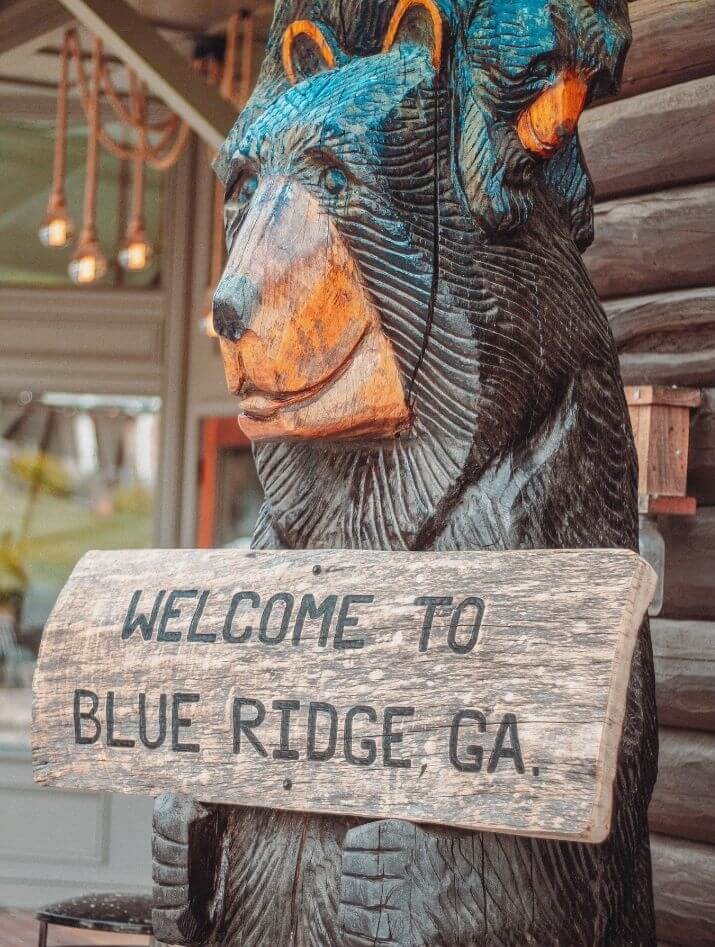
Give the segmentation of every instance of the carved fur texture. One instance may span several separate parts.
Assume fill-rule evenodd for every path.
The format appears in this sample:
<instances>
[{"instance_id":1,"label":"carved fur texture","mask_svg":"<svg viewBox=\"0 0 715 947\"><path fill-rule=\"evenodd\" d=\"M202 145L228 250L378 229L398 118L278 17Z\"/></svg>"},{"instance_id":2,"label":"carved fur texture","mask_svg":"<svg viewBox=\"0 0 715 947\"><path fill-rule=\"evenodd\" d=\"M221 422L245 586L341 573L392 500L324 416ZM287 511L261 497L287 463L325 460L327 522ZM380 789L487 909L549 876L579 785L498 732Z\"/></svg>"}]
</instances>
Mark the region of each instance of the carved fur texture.
<instances>
[{"instance_id":1,"label":"carved fur texture","mask_svg":"<svg viewBox=\"0 0 715 947\"><path fill-rule=\"evenodd\" d=\"M366 441L268 441L254 451L266 498L254 538L255 548L480 549L637 546L636 460L613 339L578 253L592 238L591 186L576 134L547 161L526 152L515 131L516 118L566 66L588 76L592 97L612 91L617 84L630 37L624 0L496 0L438 4L445 24L445 49L439 70L432 67L432 34L419 9L409 14L391 52L379 52L395 5L391 0L279 2L259 85L216 164L227 185L229 234L239 240L244 209L231 200L242 174L290 176L319 200L349 248L397 357L412 416L410 428L396 439ZM612 837L601 847L547 842L391 822L366 822L234 808L214 810L222 841L210 860L215 877L211 904L185 903L184 942L222 947L549 947L644 947L655 944L646 811L656 774L657 739L650 633L645 625L636 650L616 790L616 816ZM288 24L300 18L318 22L336 51L337 67L330 70L308 45L296 48L299 82L291 87L281 62L281 39ZM222 288L222 332L234 340L248 329L246 307ZM325 167L340 167L349 185L336 198L321 185Z\"/></svg>"}]
</instances>

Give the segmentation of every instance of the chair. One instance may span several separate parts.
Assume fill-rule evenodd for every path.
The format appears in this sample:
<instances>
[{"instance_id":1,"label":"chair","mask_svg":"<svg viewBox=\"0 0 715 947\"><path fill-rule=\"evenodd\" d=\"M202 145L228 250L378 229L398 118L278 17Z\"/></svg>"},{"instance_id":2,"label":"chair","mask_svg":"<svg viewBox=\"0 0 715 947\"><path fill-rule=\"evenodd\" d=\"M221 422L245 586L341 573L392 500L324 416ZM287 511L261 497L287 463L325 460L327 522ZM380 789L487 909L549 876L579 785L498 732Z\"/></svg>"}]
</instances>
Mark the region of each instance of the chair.
<instances>
[{"instance_id":1,"label":"chair","mask_svg":"<svg viewBox=\"0 0 715 947\"><path fill-rule=\"evenodd\" d=\"M148 947L155 947L156 942L153 935L152 918L152 898L148 896L140 896L101 893L103 894L89 894L61 901L42 908L36 912L35 916L39 923L38 947L47 947L48 927L52 925L79 929L100 931L121 934L148 935Z\"/></svg>"}]
</instances>

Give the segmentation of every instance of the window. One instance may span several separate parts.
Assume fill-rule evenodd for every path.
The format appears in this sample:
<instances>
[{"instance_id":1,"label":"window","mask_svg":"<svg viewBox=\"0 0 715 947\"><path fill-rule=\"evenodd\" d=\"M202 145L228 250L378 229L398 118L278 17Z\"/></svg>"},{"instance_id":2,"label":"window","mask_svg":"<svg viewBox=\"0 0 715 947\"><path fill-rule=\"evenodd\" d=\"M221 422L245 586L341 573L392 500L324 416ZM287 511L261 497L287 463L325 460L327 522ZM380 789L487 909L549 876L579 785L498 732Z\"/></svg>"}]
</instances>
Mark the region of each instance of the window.
<instances>
[{"instance_id":1,"label":"window","mask_svg":"<svg viewBox=\"0 0 715 947\"><path fill-rule=\"evenodd\" d=\"M158 461L159 399L93 396L52 393L31 397L29 391L12 397L0 396L0 686L28 689L43 627L56 598L80 556L89 549L141 548L152 545L154 496Z\"/></svg>"}]
</instances>

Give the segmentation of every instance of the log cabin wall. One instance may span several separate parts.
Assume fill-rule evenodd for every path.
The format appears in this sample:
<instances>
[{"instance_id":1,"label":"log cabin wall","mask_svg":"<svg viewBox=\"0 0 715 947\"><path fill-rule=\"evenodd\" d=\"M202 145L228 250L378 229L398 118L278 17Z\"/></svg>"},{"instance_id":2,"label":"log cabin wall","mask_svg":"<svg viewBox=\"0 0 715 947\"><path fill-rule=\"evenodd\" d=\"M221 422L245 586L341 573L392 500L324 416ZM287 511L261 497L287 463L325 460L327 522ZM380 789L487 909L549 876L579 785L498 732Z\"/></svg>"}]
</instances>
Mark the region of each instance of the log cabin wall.
<instances>
[{"instance_id":1,"label":"log cabin wall","mask_svg":"<svg viewBox=\"0 0 715 947\"><path fill-rule=\"evenodd\" d=\"M659 943L697 947L715 944L715 579L715 0L633 0L630 5L634 39L619 99L589 110L582 119L581 134L597 194L595 243L586 256L591 276L604 302L620 352L625 384L669 384L703 389L704 401L692 422L688 493L699 500L695 518L660 517L659 526L666 542L665 602L661 616L652 622L661 741L659 778L650 812Z\"/></svg>"}]
</instances>

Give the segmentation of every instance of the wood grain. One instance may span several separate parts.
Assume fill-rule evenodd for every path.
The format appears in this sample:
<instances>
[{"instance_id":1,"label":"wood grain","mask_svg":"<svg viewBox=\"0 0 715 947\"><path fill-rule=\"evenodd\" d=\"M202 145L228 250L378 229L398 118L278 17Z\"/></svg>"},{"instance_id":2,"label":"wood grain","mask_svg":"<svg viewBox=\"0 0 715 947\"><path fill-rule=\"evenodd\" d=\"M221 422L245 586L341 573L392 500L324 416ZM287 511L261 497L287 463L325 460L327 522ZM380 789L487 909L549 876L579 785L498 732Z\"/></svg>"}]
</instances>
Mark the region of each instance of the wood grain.
<instances>
[{"instance_id":1,"label":"wood grain","mask_svg":"<svg viewBox=\"0 0 715 947\"><path fill-rule=\"evenodd\" d=\"M699 390L658 386L627 386L625 390L639 461L639 495L670 498L684 498L686 490L691 409L700 405L701 397Z\"/></svg>"},{"instance_id":2,"label":"wood grain","mask_svg":"<svg viewBox=\"0 0 715 947\"><path fill-rule=\"evenodd\" d=\"M658 779L649 809L649 823L652 830L666 835L715 844L715 809L712 804L713 790L715 783L715 735L708 733L661 728L659 735L659 760Z\"/></svg>"},{"instance_id":3,"label":"wood grain","mask_svg":"<svg viewBox=\"0 0 715 947\"><path fill-rule=\"evenodd\" d=\"M653 864L653 883L656 906L657 933L659 939L686 947L711 947L715 941L715 900L712 896L715 886L715 847L691 842L671 839L653 833L651 837L651 848Z\"/></svg>"},{"instance_id":4,"label":"wood grain","mask_svg":"<svg viewBox=\"0 0 715 947\"><path fill-rule=\"evenodd\" d=\"M703 404L693 417L691 428L691 439L689 459L688 492L694 496L701 505L715 505L715 388L708 388L703 391Z\"/></svg>"},{"instance_id":5,"label":"wood grain","mask_svg":"<svg viewBox=\"0 0 715 947\"><path fill-rule=\"evenodd\" d=\"M677 621L665 619L651 620L651 630L655 663L657 704L659 722L664 726L715 732L715 623L695 621Z\"/></svg>"},{"instance_id":6,"label":"wood grain","mask_svg":"<svg viewBox=\"0 0 715 947\"><path fill-rule=\"evenodd\" d=\"M205 801L432 822L540 837L602 841L610 828L613 784L634 640L655 581L651 568L627 550L542 551L498 553L248 552L232 551L88 553L76 568L45 629L35 684L33 747L36 780L49 786L157 794L173 790ZM375 599L354 607L361 624L347 620L342 642L337 625L320 645L321 622L305 621L302 637L286 624L261 624L263 644L252 631L241 644L225 640L243 633L247 616L224 623L232 597L238 590L259 592L263 603L276 594L328 596L367 595ZM306 712L310 701L332 704L340 724L340 739L330 761L308 760L305 748ZM153 640L145 641L139 629L123 634L128 606L137 589L148 604L160 590L184 590L183 608L168 595ZM426 638L424 602L416 608L414 598L425 595L484 602L481 626L473 636L474 610L457 626L442 608ZM268 755L263 759L250 736L236 726L236 698L261 701L267 712L259 734ZM100 695L101 740L78 746L76 737L91 739L94 725L72 713L77 687ZM160 694L185 694L179 713L168 714L171 738L148 750L146 733L156 734ZM374 706L376 719L366 726L364 710L351 750L347 721L351 707ZM272 701L296 701L291 748L279 730L287 722ZM143 741L136 717L140 691L153 709ZM206 606L193 633L217 639L187 641L187 630L199 596ZM403 708L393 729L405 735L390 746L386 707ZM115 693L113 735L104 708L107 693ZM381 756L361 771L352 757L376 755ZM484 745L484 766L466 744ZM286 637L279 645L267 643L280 629ZM136 741L134 747L108 745L119 739ZM471 710L459 729L456 715ZM517 729L524 763L515 750ZM498 758L499 728L505 757ZM176 722L179 716L192 718L191 726ZM456 636L445 641L450 620ZM514 730L504 728L512 712Z\"/></svg>"},{"instance_id":7,"label":"wood grain","mask_svg":"<svg viewBox=\"0 0 715 947\"><path fill-rule=\"evenodd\" d=\"M580 135L588 165L594 180L597 199L602 200L705 180L715 176L715 75L586 110L579 123Z\"/></svg>"},{"instance_id":8,"label":"wood grain","mask_svg":"<svg viewBox=\"0 0 715 947\"><path fill-rule=\"evenodd\" d=\"M361 281L356 264L344 239L317 199L297 181L282 175L260 182L251 175L238 191L250 187L243 200L252 200L243 222L245 238L233 243L222 281L214 297L213 320L220 342L228 388L238 399L240 426L250 440L392 437L407 424L410 416L393 347L380 325L379 313ZM334 167L325 185L340 194L349 187L346 174Z\"/></svg>"},{"instance_id":9,"label":"wood grain","mask_svg":"<svg viewBox=\"0 0 715 947\"><path fill-rule=\"evenodd\" d=\"M597 291L602 298L617 297L681 288L712 285L715 281L715 183L706 185L675 189L645 196L607 202L596 206L596 241L583 257Z\"/></svg>"},{"instance_id":10,"label":"wood grain","mask_svg":"<svg viewBox=\"0 0 715 947\"><path fill-rule=\"evenodd\" d=\"M635 0L630 5L630 17L633 34L633 41L622 80L620 99L671 86L715 73L715 0L689 0L685 3L680 0Z\"/></svg>"},{"instance_id":11,"label":"wood grain","mask_svg":"<svg viewBox=\"0 0 715 947\"><path fill-rule=\"evenodd\" d=\"M625 384L668 384L692 386L697 385L715 385L715 348L707 348L697 352L675 353L623 353L619 359L622 378Z\"/></svg>"},{"instance_id":12,"label":"wood grain","mask_svg":"<svg viewBox=\"0 0 715 947\"><path fill-rule=\"evenodd\" d=\"M663 617L690 619L715 619L715 586L712 579L715 574L715 507L705 507L698 510L696 516L691 518L663 517L659 519L659 527L664 537L666 546Z\"/></svg>"},{"instance_id":13,"label":"wood grain","mask_svg":"<svg viewBox=\"0 0 715 947\"><path fill-rule=\"evenodd\" d=\"M604 307L620 352L660 352L682 354L715 346L715 287L699 287L694 289L669 291L641 296L624 297L607 301Z\"/></svg>"}]
</instances>

